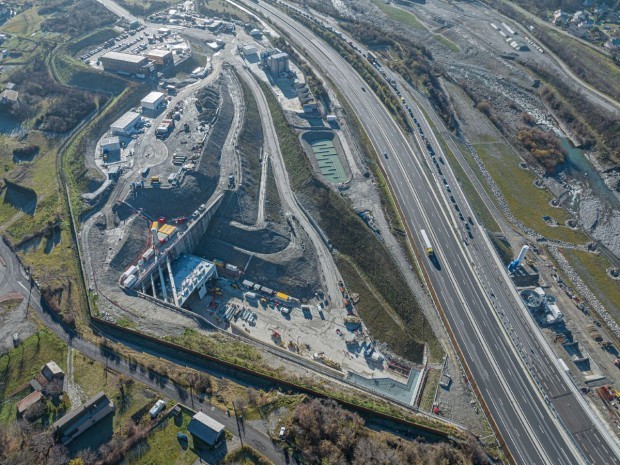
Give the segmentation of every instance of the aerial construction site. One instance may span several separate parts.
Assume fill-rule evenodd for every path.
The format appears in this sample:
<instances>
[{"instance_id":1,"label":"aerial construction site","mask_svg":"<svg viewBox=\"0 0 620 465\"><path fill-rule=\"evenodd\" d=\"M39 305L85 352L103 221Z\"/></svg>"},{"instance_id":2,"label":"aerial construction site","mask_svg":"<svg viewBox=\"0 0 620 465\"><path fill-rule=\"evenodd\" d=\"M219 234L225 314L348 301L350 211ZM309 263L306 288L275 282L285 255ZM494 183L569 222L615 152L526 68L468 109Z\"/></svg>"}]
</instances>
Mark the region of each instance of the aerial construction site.
<instances>
[{"instance_id":1,"label":"aerial construction site","mask_svg":"<svg viewBox=\"0 0 620 465\"><path fill-rule=\"evenodd\" d=\"M83 200L95 206L81 229L82 250L90 289L97 297L99 317L156 335L181 335L191 327L207 334L223 333L269 352L275 366L286 361L294 370L317 369L325 375L410 407L419 405L428 361L439 362L437 348L431 353L421 340L397 345L398 336L378 337L368 328L357 307L365 298L350 288L336 264L338 254L322 225L321 214L312 200L294 192L291 184L296 181L288 168L276 118L285 115L296 147L313 173L305 182L319 182L331 195L346 196L351 217L377 250L396 250L403 272L414 273L379 205L381 193L335 96L322 111L298 64L270 43L276 35L266 27L260 32L238 29L236 35L214 37L209 31L193 30L186 35L189 44L207 43L207 64L185 79L168 79L113 123L87 156L87 164L105 179L96 190L83 195ZM380 324L398 328L400 317Z\"/></svg>"}]
</instances>

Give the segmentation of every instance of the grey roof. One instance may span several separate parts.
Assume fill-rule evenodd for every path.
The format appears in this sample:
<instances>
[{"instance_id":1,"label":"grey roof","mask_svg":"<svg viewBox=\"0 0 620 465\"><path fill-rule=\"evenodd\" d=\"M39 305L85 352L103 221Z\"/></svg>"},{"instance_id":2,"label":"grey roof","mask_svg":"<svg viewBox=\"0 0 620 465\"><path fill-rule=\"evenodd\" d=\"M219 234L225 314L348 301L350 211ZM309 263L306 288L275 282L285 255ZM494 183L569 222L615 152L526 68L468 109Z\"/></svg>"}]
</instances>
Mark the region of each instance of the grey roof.
<instances>
[{"instance_id":1,"label":"grey roof","mask_svg":"<svg viewBox=\"0 0 620 465\"><path fill-rule=\"evenodd\" d=\"M146 95L141 101L141 103L154 103L158 100L164 97L165 94L161 92L153 91Z\"/></svg>"},{"instance_id":2,"label":"grey roof","mask_svg":"<svg viewBox=\"0 0 620 465\"><path fill-rule=\"evenodd\" d=\"M14 102L18 100L18 91L7 89L2 92L0 98L10 101Z\"/></svg>"},{"instance_id":3,"label":"grey roof","mask_svg":"<svg viewBox=\"0 0 620 465\"><path fill-rule=\"evenodd\" d=\"M129 111L131 112L127 112L115 121L110 127L113 128L119 128L123 129L129 126L134 123L136 119L140 117L139 113Z\"/></svg>"},{"instance_id":4,"label":"grey roof","mask_svg":"<svg viewBox=\"0 0 620 465\"><path fill-rule=\"evenodd\" d=\"M71 411L58 420L53 425L53 429L61 429L85 415L92 415L102 404L111 405L111 402L103 391L101 391L81 406Z\"/></svg>"},{"instance_id":5,"label":"grey roof","mask_svg":"<svg viewBox=\"0 0 620 465\"><path fill-rule=\"evenodd\" d=\"M210 445L214 445L217 441L221 433L225 427L220 423L202 412L197 412L192 418L188 426L188 432Z\"/></svg>"},{"instance_id":6,"label":"grey roof","mask_svg":"<svg viewBox=\"0 0 620 465\"><path fill-rule=\"evenodd\" d=\"M120 145L120 138L117 136L112 136L110 137L105 137L101 139L101 146L111 145L113 144Z\"/></svg>"},{"instance_id":7,"label":"grey roof","mask_svg":"<svg viewBox=\"0 0 620 465\"><path fill-rule=\"evenodd\" d=\"M172 53L170 50L157 49L153 49L149 51L147 55L149 56L164 57Z\"/></svg>"},{"instance_id":8,"label":"grey roof","mask_svg":"<svg viewBox=\"0 0 620 465\"><path fill-rule=\"evenodd\" d=\"M102 58L106 58L110 59L134 63L138 64L147 59L145 57L140 55L136 55L118 52L111 51L102 56Z\"/></svg>"},{"instance_id":9,"label":"grey roof","mask_svg":"<svg viewBox=\"0 0 620 465\"><path fill-rule=\"evenodd\" d=\"M58 374L62 374L63 372L62 370L55 361L49 361L44 367L44 369L48 370L52 375L53 376Z\"/></svg>"}]
</instances>

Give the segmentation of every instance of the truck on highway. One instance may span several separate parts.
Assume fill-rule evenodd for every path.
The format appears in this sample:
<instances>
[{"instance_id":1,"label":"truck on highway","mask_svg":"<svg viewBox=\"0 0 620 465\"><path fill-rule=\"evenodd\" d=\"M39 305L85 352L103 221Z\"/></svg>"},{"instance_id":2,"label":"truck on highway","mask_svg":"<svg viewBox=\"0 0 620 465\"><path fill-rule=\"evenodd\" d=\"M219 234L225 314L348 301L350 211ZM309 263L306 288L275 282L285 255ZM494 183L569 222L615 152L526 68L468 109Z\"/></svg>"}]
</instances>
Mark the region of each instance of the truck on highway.
<instances>
[{"instance_id":1,"label":"truck on highway","mask_svg":"<svg viewBox=\"0 0 620 465\"><path fill-rule=\"evenodd\" d=\"M434 255L433 247L432 246L425 230L420 230L421 235L426 252L429 257Z\"/></svg>"}]
</instances>

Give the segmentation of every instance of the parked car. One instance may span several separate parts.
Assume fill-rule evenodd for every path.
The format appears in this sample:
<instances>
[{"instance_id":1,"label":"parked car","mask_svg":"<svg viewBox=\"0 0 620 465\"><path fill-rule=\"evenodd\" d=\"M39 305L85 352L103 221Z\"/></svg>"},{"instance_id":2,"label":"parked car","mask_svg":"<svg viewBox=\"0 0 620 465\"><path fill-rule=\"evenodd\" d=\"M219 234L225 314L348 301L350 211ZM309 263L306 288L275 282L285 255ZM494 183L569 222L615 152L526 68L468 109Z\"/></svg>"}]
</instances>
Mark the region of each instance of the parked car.
<instances>
[{"instance_id":1,"label":"parked car","mask_svg":"<svg viewBox=\"0 0 620 465\"><path fill-rule=\"evenodd\" d=\"M282 439L286 436L285 435L286 430L284 426L283 425L280 429L279 436L280 439Z\"/></svg>"}]
</instances>

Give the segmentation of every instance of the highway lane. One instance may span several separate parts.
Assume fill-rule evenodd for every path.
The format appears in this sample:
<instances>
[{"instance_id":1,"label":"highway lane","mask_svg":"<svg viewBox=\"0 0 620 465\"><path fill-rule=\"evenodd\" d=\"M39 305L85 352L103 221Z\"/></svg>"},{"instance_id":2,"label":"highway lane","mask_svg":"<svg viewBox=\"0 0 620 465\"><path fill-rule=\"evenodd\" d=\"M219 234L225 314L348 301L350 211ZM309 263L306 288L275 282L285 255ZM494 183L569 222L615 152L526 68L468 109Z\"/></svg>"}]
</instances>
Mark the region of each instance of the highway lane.
<instances>
[{"instance_id":1,"label":"highway lane","mask_svg":"<svg viewBox=\"0 0 620 465\"><path fill-rule=\"evenodd\" d=\"M577 463L581 461L572 444L547 410L539 392L533 387L528 374L517 356L479 283L473 281L476 275L464 254L458 236L454 232L455 222L446 222L445 211L436 207L442 204L431 194L428 178L414 152L374 95L362 92L361 87L366 85L340 56L306 30L277 11L262 5L270 10L270 14L277 19L278 26L292 31L296 38L303 38L306 51L314 61L327 71L356 109L376 147L390 147L389 160L381 160L394 186L401 205L414 236L421 227L429 227L434 242L440 245L438 254L445 271L429 268L431 281L441 301L474 376L486 394L485 398L511 450L521 463ZM593 463L609 463L611 455Z\"/></svg>"}]
</instances>

